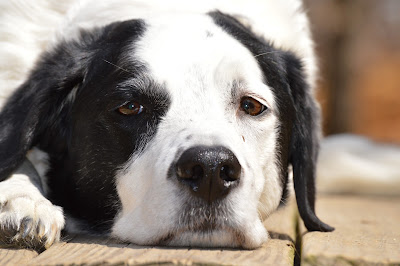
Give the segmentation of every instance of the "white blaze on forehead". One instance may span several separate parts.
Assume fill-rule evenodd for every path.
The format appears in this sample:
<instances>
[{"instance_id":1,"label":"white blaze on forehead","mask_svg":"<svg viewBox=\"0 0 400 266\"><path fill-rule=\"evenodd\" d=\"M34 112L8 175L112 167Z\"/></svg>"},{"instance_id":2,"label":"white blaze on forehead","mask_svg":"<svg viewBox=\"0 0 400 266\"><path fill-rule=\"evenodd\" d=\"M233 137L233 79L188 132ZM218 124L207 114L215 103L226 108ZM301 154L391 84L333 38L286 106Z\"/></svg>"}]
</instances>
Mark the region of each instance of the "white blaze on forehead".
<instances>
[{"instance_id":1,"label":"white blaze on forehead","mask_svg":"<svg viewBox=\"0 0 400 266\"><path fill-rule=\"evenodd\" d=\"M270 90L262 83L263 79L261 71L254 57L249 50L213 22L208 15L186 15L164 16L146 21L147 26L145 34L135 45L135 59L144 62L149 69L152 77L158 82L165 85L167 89L171 92L173 97L176 93L180 94L190 90L186 86L191 86L190 93L197 89L203 90L219 88L224 90L224 93L230 93L229 84L235 81L244 82L252 93L262 96L261 100L271 108L273 103L273 96Z\"/></svg>"}]
</instances>

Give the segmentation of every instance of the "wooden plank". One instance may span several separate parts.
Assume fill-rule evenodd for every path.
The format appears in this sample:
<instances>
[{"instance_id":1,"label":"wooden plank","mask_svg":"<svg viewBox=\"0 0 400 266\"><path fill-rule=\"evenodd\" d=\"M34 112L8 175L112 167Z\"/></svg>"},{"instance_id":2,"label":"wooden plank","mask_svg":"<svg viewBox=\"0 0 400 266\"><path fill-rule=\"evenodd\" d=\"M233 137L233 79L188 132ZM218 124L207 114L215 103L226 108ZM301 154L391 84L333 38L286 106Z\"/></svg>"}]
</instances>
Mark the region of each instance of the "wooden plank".
<instances>
[{"instance_id":1,"label":"wooden plank","mask_svg":"<svg viewBox=\"0 0 400 266\"><path fill-rule=\"evenodd\" d=\"M267 228L273 231L272 238L260 248L255 250L213 249L198 249L158 247L147 247L117 243L103 238L93 238L81 236L76 237L69 241L59 243L41 254L30 263L33 265L67 265L74 264L78 265L85 264L91 265L106 264L125 264L129 265L152 264L163 264L196 265L204 264L225 265L293 265L294 255L294 244L292 240L295 238L295 206L291 205L273 215L266 223Z\"/></svg>"},{"instance_id":2,"label":"wooden plank","mask_svg":"<svg viewBox=\"0 0 400 266\"><path fill-rule=\"evenodd\" d=\"M36 251L23 249L16 249L0 248L0 265L4 266L7 265L24 265L28 264L31 260L37 256L39 255Z\"/></svg>"},{"instance_id":3,"label":"wooden plank","mask_svg":"<svg viewBox=\"0 0 400 266\"><path fill-rule=\"evenodd\" d=\"M333 195L320 197L317 202L317 213L321 219L336 228L335 232L329 233L311 232L304 235L302 241L302 261L303 265L366 265L370 264L391 265L400 265L400 198L367 197L347 196L336 196Z\"/></svg>"}]
</instances>

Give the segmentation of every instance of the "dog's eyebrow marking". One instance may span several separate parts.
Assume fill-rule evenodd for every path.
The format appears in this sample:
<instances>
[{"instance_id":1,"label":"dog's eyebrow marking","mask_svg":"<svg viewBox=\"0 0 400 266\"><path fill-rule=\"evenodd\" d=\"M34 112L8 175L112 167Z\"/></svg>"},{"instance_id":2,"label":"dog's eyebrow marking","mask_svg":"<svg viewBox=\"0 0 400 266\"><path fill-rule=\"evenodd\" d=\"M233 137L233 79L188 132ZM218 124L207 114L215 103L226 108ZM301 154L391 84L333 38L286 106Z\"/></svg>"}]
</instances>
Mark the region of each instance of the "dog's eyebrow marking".
<instances>
[{"instance_id":1,"label":"dog's eyebrow marking","mask_svg":"<svg viewBox=\"0 0 400 266\"><path fill-rule=\"evenodd\" d=\"M105 59L102 59L103 61L123 71L130 74L134 75L134 73L119 66L110 62Z\"/></svg>"},{"instance_id":2,"label":"dog's eyebrow marking","mask_svg":"<svg viewBox=\"0 0 400 266\"><path fill-rule=\"evenodd\" d=\"M122 91L130 90L133 88L138 91L142 93L158 91L162 90L164 87L153 80L140 74L136 74L135 77L125 81L121 83L116 88Z\"/></svg>"},{"instance_id":3,"label":"dog's eyebrow marking","mask_svg":"<svg viewBox=\"0 0 400 266\"><path fill-rule=\"evenodd\" d=\"M132 78L121 83L116 86L115 93L123 93L129 97L134 97L134 95L142 94L151 99L161 108L166 108L169 106L171 99L170 95L163 84L158 83L152 79L141 74L136 74L135 78Z\"/></svg>"}]
</instances>

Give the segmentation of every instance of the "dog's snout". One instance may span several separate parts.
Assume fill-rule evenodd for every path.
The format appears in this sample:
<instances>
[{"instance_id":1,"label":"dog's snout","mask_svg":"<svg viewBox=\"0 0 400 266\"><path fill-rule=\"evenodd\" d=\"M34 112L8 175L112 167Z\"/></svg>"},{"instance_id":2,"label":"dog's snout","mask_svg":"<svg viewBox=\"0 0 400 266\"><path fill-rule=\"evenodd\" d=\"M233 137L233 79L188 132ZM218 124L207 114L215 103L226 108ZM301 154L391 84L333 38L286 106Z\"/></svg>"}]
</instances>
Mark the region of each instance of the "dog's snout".
<instances>
[{"instance_id":1,"label":"dog's snout","mask_svg":"<svg viewBox=\"0 0 400 266\"><path fill-rule=\"evenodd\" d=\"M210 203L227 195L232 188L238 185L240 179L241 169L241 165L233 152L226 148L221 146L215 147L197 146L189 149L184 152L176 163L176 174L177 178L184 186L189 188L192 193Z\"/></svg>"}]
</instances>

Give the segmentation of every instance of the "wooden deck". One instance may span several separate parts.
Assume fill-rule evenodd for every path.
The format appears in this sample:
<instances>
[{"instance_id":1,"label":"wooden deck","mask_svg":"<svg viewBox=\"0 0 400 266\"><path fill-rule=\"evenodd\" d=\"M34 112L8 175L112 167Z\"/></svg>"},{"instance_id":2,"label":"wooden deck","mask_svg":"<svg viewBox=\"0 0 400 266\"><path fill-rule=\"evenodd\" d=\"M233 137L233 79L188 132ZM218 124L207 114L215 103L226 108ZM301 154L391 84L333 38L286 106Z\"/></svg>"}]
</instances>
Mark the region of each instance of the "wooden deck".
<instances>
[{"instance_id":1,"label":"wooden deck","mask_svg":"<svg viewBox=\"0 0 400 266\"><path fill-rule=\"evenodd\" d=\"M119 243L106 239L81 236L68 236L61 242L40 254L34 251L28 250L0 249L0 265L152 265L156 264L171 265L291 265L295 263L303 265L400 265L400 197L385 198L381 197L331 196L320 196L317 202L317 212L321 219L337 228L333 233L306 232L299 219L294 205L288 207L276 213L265 223L271 234L271 239L262 247L256 250L166 248L162 247L145 247Z\"/></svg>"}]
</instances>

